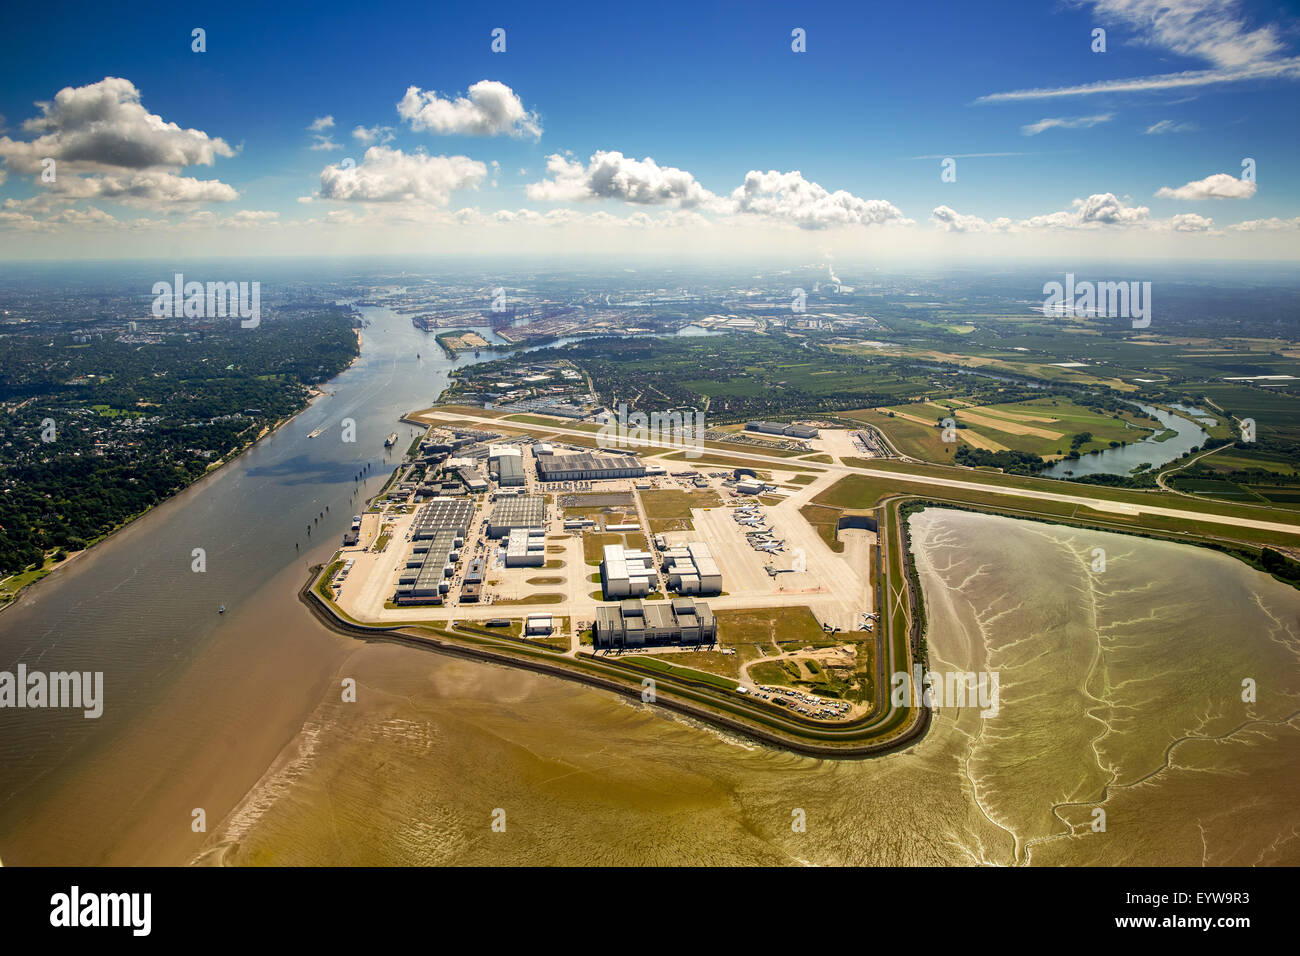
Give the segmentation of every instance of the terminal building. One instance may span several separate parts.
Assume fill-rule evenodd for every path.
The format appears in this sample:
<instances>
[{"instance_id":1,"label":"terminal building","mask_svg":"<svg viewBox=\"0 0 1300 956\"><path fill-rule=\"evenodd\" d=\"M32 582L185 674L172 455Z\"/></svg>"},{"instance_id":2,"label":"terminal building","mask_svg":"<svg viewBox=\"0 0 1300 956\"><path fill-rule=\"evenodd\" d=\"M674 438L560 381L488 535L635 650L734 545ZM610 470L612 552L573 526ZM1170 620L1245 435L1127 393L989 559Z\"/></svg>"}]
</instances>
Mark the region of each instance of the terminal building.
<instances>
[{"instance_id":1,"label":"terminal building","mask_svg":"<svg viewBox=\"0 0 1300 956\"><path fill-rule=\"evenodd\" d=\"M492 538L504 538L516 529L544 529L546 524L545 501L541 495L519 495L514 497L502 498L495 503L488 521L487 535Z\"/></svg>"},{"instance_id":2,"label":"terminal building","mask_svg":"<svg viewBox=\"0 0 1300 956\"><path fill-rule=\"evenodd\" d=\"M681 594L719 594L722 590L722 574L707 544L703 542L696 542L688 545L678 545L664 552L662 568L667 577L669 588Z\"/></svg>"},{"instance_id":3,"label":"terminal building","mask_svg":"<svg viewBox=\"0 0 1300 956\"><path fill-rule=\"evenodd\" d=\"M634 456L584 453L560 456L550 455L536 459L537 474L540 481L556 481L597 480L640 477L645 475L646 467Z\"/></svg>"},{"instance_id":4,"label":"terminal building","mask_svg":"<svg viewBox=\"0 0 1300 956\"><path fill-rule=\"evenodd\" d=\"M621 544L604 545L601 571L604 593L607 598L644 596L657 587L657 574L654 569L652 556L644 551L628 549Z\"/></svg>"},{"instance_id":5,"label":"terminal building","mask_svg":"<svg viewBox=\"0 0 1300 956\"><path fill-rule=\"evenodd\" d=\"M593 631L595 647L600 648L634 647L669 644L711 644L717 640L717 622L708 604L683 596L669 602L644 603L637 599L624 600L617 604L597 606Z\"/></svg>"},{"instance_id":6,"label":"terminal building","mask_svg":"<svg viewBox=\"0 0 1300 956\"><path fill-rule=\"evenodd\" d=\"M768 434L779 435L804 439L810 439L818 437L819 429L808 425L760 421L752 421L745 424L745 430Z\"/></svg>"}]
</instances>

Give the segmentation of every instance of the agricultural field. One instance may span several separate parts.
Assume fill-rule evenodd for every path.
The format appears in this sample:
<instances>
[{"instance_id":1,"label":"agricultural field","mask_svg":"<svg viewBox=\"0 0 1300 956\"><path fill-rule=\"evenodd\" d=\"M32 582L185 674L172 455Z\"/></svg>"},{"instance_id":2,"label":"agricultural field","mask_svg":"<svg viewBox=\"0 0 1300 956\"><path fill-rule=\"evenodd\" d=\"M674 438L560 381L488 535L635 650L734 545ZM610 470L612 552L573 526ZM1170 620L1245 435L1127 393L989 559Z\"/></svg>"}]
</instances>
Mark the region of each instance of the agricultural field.
<instances>
[{"instance_id":1,"label":"agricultural field","mask_svg":"<svg viewBox=\"0 0 1300 956\"><path fill-rule=\"evenodd\" d=\"M819 347L795 348L787 337L726 335L710 337L706 343L687 339L623 340L616 356L610 355L607 343L585 343L566 350L565 355L583 367L608 405L626 402L642 410L690 407L705 409L710 419L722 424L781 414L824 414L830 411L910 400L930 390L932 374L903 362L870 355L837 354Z\"/></svg>"},{"instance_id":2,"label":"agricultural field","mask_svg":"<svg viewBox=\"0 0 1300 956\"><path fill-rule=\"evenodd\" d=\"M1213 383L1196 385L1194 391L1205 396L1226 413L1238 419L1253 419L1256 424L1257 443L1260 451L1276 450L1293 456L1300 447L1300 396L1294 390L1300 387L1300 381L1292 385L1274 388L1268 388L1237 383Z\"/></svg>"},{"instance_id":3,"label":"agricultural field","mask_svg":"<svg viewBox=\"0 0 1300 956\"><path fill-rule=\"evenodd\" d=\"M1226 474L1238 471L1264 470L1282 476L1295 476L1300 474L1300 468L1284 457L1254 450L1248 447L1237 446L1230 450L1219 452L1201 460L1202 466L1215 473Z\"/></svg>"},{"instance_id":4,"label":"agricultural field","mask_svg":"<svg viewBox=\"0 0 1300 956\"><path fill-rule=\"evenodd\" d=\"M957 443L942 441L941 419L952 418L958 425L956 434L960 442L993 452L1009 450L1029 453L1051 461L1076 449L1082 454L1111 447L1111 443L1133 442L1153 436L1156 427L1137 410L1105 412L1080 404L1063 396L1049 396L1028 401L973 405L961 400L936 400L848 413L851 418L879 427L905 455L939 463L951 462ZM1088 434L1088 440L1075 444L1074 435Z\"/></svg>"}]
</instances>

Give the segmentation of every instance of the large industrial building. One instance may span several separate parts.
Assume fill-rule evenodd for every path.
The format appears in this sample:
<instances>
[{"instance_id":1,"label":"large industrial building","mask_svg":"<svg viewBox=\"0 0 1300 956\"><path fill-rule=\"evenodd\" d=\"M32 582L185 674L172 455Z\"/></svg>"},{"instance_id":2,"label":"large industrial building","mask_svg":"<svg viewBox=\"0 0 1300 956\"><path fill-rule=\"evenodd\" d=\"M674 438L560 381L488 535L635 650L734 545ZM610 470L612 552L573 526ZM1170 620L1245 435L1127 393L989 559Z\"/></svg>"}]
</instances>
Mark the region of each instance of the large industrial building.
<instances>
[{"instance_id":1,"label":"large industrial building","mask_svg":"<svg viewBox=\"0 0 1300 956\"><path fill-rule=\"evenodd\" d=\"M490 475L501 487L522 487L525 483L525 477L521 456L503 456L494 464L490 464Z\"/></svg>"},{"instance_id":2,"label":"large industrial building","mask_svg":"<svg viewBox=\"0 0 1300 956\"><path fill-rule=\"evenodd\" d=\"M722 591L722 574L707 544L703 542L696 542L688 545L678 545L664 552L662 567L667 577L669 588L683 594L716 594Z\"/></svg>"},{"instance_id":3,"label":"large industrial building","mask_svg":"<svg viewBox=\"0 0 1300 956\"><path fill-rule=\"evenodd\" d=\"M413 521L411 534L412 548L404 569L399 576L395 600L399 604L442 604L445 600L474 510L473 503L463 499L436 498L423 505Z\"/></svg>"},{"instance_id":4,"label":"large industrial building","mask_svg":"<svg viewBox=\"0 0 1300 956\"><path fill-rule=\"evenodd\" d=\"M644 551L628 549L618 544L604 545L601 571L604 593L607 598L644 596L657 586L657 574L654 569L652 556Z\"/></svg>"},{"instance_id":5,"label":"large industrial building","mask_svg":"<svg viewBox=\"0 0 1300 956\"><path fill-rule=\"evenodd\" d=\"M790 424L785 430L785 435L802 439L810 439L817 438L819 434L819 430L813 426L802 424Z\"/></svg>"},{"instance_id":6,"label":"large industrial building","mask_svg":"<svg viewBox=\"0 0 1300 956\"><path fill-rule=\"evenodd\" d=\"M585 453L560 456L550 455L536 459L537 477L543 481L601 480L606 479L641 477L647 472L645 466L635 456L607 455Z\"/></svg>"},{"instance_id":7,"label":"large industrial building","mask_svg":"<svg viewBox=\"0 0 1300 956\"><path fill-rule=\"evenodd\" d=\"M545 562L545 532L539 529L528 529L520 528L511 531L506 539L505 567L542 567Z\"/></svg>"},{"instance_id":8,"label":"large industrial building","mask_svg":"<svg viewBox=\"0 0 1300 956\"><path fill-rule=\"evenodd\" d=\"M455 474L471 493L480 493L488 491L488 482L476 469L462 466L455 469Z\"/></svg>"},{"instance_id":9,"label":"large industrial building","mask_svg":"<svg viewBox=\"0 0 1300 956\"><path fill-rule=\"evenodd\" d=\"M816 438L819 434L819 429L808 425L776 422L752 421L745 424L745 430L769 434L808 439Z\"/></svg>"},{"instance_id":10,"label":"large industrial building","mask_svg":"<svg viewBox=\"0 0 1300 956\"><path fill-rule=\"evenodd\" d=\"M517 487L525 484L522 450L518 445L490 444L488 453L489 474L502 487Z\"/></svg>"},{"instance_id":11,"label":"large industrial building","mask_svg":"<svg viewBox=\"0 0 1300 956\"><path fill-rule=\"evenodd\" d=\"M519 446L515 445L500 443L494 443L489 445L488 452L488 460L490 465L495 465L502 457L522 457L522 450Z\"/></svg>"},{"instance_id":12,"label":"large industrial building","mask_svg":"<svg viewBox=\"0 0 1300 956\"><path fill-rule=\"evenodd\" d=\"M396 599L397 604L441 604L449 589L464 539L456 531L443 529L424 540L415 542L405 568L399 577Z\"/></svg>"},{"instance_id":13,"label":"large industrial building","mask_svg":"<svg viewBox=\"0 0 1300 956\"><path fill-rule=\"evenodd\" d=\"M502 498L496 502L489 518L487 533L490 538L504 538L516 529L545 529L545 499L539 495L519 495L514 497Z\"/></svg>"},{"instance_id":14,"label":"large industrial building","mask_svg":"<svg viewBox=\"0 0 1300 956\"><path fill-rule=\"evenodd\" d=\"M548 614L532 614L525 619L524 636L546 636L552 633L554 629L553 617Z\"/></svg>"},{"instance_id":15,"label":"large industrial building","mask_svg":"<svg viewBox=\"0 0 1300 956\"><path fill-rule=\"evenodd\" d=\"M474 511L474 503L464 498L440 498L432 499L421 506L412 523L411 530L411 540L416 541L432 538L438 532L444 530L455 530L463 538L468 530Z\"/></svg>"},{"instance_id":16,"label":"large industrial building","mask_svg":"<svg viewBox=\"0 0 1300 956\"><path fill-rule=\"evenodd\" d=\"M624 600L618 604L597 606L594 630L594 645L599 648L633 647L673 643L692 644L713 643L717 636L716 620L708 604L683 597L667 602L644 603L636 599Z\"/></svg>"}]
</instances>

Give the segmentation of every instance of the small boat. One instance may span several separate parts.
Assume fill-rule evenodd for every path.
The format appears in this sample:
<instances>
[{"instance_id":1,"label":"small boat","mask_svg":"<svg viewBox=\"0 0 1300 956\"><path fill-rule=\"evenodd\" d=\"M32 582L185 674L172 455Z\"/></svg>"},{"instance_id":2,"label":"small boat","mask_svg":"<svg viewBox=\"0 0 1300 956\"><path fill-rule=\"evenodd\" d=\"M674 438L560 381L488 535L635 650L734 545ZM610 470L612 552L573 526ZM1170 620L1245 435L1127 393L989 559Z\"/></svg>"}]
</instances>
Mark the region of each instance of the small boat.
<instances>
[{"instance_id":1,"label":"small boat","mask_svg":"<svg viewBox=\"0 0 1300 956\"><path fill-rule=\"evenodd\" d=\"M307 437L313 439L319 436L324 430L324 426L322 426L309 433Z\"/></svg>"},{"instance_id":2,"label":"small boat","mask_svg":"<svg viewBox=\"0 0 1300 956\"><path fill-rule=\"evenodd\" d=\"M219 606L218 614L224 614L226 610L226 606L224 604Z\"/></svg>"}]
</instances>

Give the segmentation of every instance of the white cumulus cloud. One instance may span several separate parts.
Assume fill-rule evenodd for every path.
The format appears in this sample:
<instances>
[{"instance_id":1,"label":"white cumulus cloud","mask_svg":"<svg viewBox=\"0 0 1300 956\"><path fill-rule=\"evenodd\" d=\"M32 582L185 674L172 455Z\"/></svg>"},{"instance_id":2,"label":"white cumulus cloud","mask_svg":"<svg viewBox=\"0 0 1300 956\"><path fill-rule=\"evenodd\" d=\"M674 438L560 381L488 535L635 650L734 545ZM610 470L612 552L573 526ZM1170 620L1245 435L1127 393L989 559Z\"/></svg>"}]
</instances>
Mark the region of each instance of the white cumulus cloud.
<instances>
[{"instance_id":1,"label":"white cumulus cloud","mask_svg":"<svg viewBox=\"0 0 1300 956\"><path fill-rule=\"evenodd\" d=\"M743 184L732 191L731 198L738 213L757 214L773 220L788 223L811 230L840 226L897 224L912 225L913 221L904 217L899 209L885 200L860 198L844 190L829 191L820 185L805 179L799 171L781 172L770 170L766 173L752 170L746 176Z\"/></svg>"},{"instance_id":2,"label":"white cumulus cloud","mask_svg":"<svg viewBox=\"0 0 1300 956\"><path fill-rule=\"evenodd\" d=\"M1006 231L1012 227L1012 221L1005 217L989 221L973 215L961 214L946 205L940 205L933 210L930 219L940 231L960 233L999 231Z\"/></svg>"},{"instance_id":3,"label":"white cumulus cloud","mask_svg":"<svg viewBox=\"0 0 1300 956\"><path fill-rule=\"evenodd\" d=\"M392 128L385 126L377 126L369 128L359 125L352 130L351 136L366 146L378 144L382 145L392 141L395 137Z\"/></svg>"},{"instance_id":4,"label":"white cumulus cloud","mask_svg":"<svg viewBox=\"0 0 1300 956\"><path fill-rule=\"evenodd\" d=\"M1178 188L1162 187L1156 193L1156 197L1184 200L1232 199L1247 199L1254 195L1257 187L1254 182L1239 179L1227 173L1215 173L1200 180L1189 182Z\"/></svg>"},{"instance_id":5,"label":"white cumulus cloud","mask_svg":"<svg viewBox=\"0 0 1300 956\"><path fill-rule=\"evenodd\" d=\"M231 157L235 153L225 141L196 129L184 129L143 108L140 92L126 79L109 77L84 87L66 87L58 92L53 101L37 103L42 114L23 123L22 130L35 136L27 142L0 136L0 156L8 166L24 174L40 171L42 158L55 158L60 171L176 170L191 165L212 165L217 156Z\"/></svg>"},{"instance_id":6,"label":"white cumulus cloud","mask_svg":"<svg viewBox=\"0 0 1300 956\"><path fill-rule=\"evenodd\" d=\"M1229 230L1241 232L1260 232L1293 231L1300 230L1300 216L1289 219L1283 219L1276 217L1270 218L1244 221L1227 227Z\"/></svg>"},{"instance_id":7,"label":"white cumulus cloud","mask_svg":"<svg viewBox=\"0 0 1300 956\"><path fill-rule=\"evenodd\" d=\"M505 135L538 139L543 135L540 117L525 108L519 96L507 85L498 81L482 80L470 86L467 95L453 99L440 97L436 91L424 91L412 85L397 105L398 113L415 130L454 135L489 136Z\"/></svg>"},{"instance_id":8,"label":"white cumulus cloud","mask_svg":"<svg viewBox=\"0 0 1300 956\"><path fill-rule=\"evenodd\" d=\"M799 171L784 172L751 170L729 196L718 196L703 186L691 173L678 167L662 166L650 157L638 160L616 151L598 151L585 163L555 153L547 159L547 179L526 186L526 195L534 201L567 202L614 200L640 206L659 205L696 213L760 217L770 221L812 230L841 226L894 224L912 225L893 204L881 199L865 199L843 190L832 192L804 178Z\"/></svg>"},{"instance_id":9,"label":"white cumulus cloud","mask_svg":"<svg viewBox=\"0 0 1300 956\"><path fill-rule=\"evenodd\" d=\"M431 156L420 153L407 154L399 149L382 146L371 146L366 152L361 163L354 166L344 163L327 166L321 173L320 197L324 199L380 203L385 202L419 202L442 206L449 202L451 191L477 188L486 175L487 169L484 163L462 156Z\"/></svg>"},{"instance_id":10,"label":"white cumulus cloud","mask_svg":"<svg viewBox=\"0 0 1300 956\"><path fill-rule=\"evenodd\" d=\"M674 167L661 166L649 157L639 161L616 151L597 151L586 164L570 160L559 154L548 156L546 168L549 178L526 186L526 196L535 201L566 202L611 199L638 205L667 205L679 208L718 207L719 198L703 187L691 173Z\"/></svg>"},{"instance_id":11,"label":"white cumulus cloud","mask_svg":"<svg viewBox=\"0 0 1300 956\"><path fill-rule=\"evenodd\" d=\"M1177 232L1205 232L1213 229L1213 219L1192 213L1174 215L1168 222L1169 228Z\"/></svg>"},{"instance_id":12,"label":"white cumulus cloud","mask_svg":"<svg viewBox=\"0 0 1300 956\"><path fill-rule=\"evenodd\" d=\"M53 194L72 199L100 198L130 203L135 202L150 204L224 202L236 199L239 193L231 186L217 180L201 180L164 171L147 171L121 174L90 175L78 177L61 177L50 187Z\"/></svg>"},{"instance_id":13,"label":"white cumulus cloud","mask_svg":"<svg viewBox=\"0 0 1300 956\"><path fill-rule=\"evenodd\" d=\"M1018 225L1028 229L1045 228L1081 228L1092 229L1110 226L1133 226L1148 222L1150 210L1144 206L1131 206L1111 193L1091 194L1087 199L1077 198L1073 200L1070 209L1033 217L1021 221Z\"/></svg>"}]
</instances>

